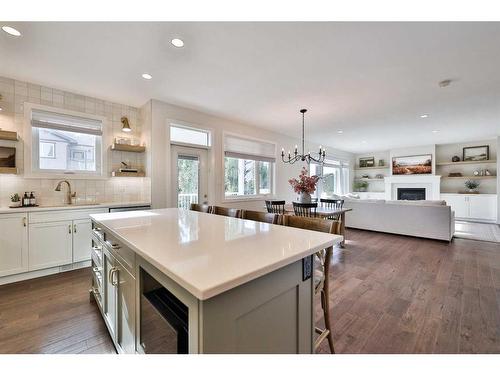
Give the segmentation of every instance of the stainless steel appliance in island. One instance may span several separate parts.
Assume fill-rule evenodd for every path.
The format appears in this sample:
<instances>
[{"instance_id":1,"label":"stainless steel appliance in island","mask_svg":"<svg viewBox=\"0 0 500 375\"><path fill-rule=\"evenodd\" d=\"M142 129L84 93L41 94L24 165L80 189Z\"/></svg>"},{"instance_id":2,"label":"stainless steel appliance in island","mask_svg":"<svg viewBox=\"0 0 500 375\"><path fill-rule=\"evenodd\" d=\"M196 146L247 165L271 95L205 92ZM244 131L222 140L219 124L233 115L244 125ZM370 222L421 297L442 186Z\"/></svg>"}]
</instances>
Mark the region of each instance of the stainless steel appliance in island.
<instances>
[{"instance_id":1,"label":"stainless steel appliance in island","mask_svg":"<svg viewBox=\"0 0 500 375\"><path fill-rule=\"evenodd\" d=\"M312 255L317 251L339 243L343 237L288 227L173 208L159 210L124 212L92 215L93 239L92 261L94 278L91 292L100 310L119 353L312 353L314 333Z\"/></svg>"}]
</instances>

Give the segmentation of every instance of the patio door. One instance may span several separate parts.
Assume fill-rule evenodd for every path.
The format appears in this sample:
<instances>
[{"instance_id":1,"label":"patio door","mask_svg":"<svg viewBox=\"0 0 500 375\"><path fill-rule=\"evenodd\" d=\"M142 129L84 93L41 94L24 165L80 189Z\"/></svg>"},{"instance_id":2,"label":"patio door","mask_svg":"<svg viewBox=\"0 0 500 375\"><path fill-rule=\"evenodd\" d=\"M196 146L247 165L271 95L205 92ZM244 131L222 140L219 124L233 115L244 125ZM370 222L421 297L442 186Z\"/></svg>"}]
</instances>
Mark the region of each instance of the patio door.
<instances>
[{"instance_id":1,"label":"patio door","mask_svg":"<svg viewBox=\"0 0 500 375\"><path fill-rule=\"evenodd\" d=\"M171 145L172 164L172 168L175 178L172 179L173 189L173 198L178 208L189 209L191 203L208 203L208 166L207 162L208 156L208 150L183 146Z\"/></svg>"}]
</instances>

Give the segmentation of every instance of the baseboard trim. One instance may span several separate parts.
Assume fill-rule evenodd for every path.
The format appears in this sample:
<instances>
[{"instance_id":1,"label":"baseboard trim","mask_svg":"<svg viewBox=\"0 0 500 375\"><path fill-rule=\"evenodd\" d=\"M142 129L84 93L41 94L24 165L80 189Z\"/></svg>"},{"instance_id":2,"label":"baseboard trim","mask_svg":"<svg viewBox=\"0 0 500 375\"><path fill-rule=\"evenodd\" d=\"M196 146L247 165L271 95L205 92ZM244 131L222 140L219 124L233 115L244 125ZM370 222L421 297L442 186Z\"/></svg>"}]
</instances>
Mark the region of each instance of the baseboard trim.
<instances>
[{"instance_id":1,"label":"baseboard trim","mask_svg":"<svg viewBox=\"0 0 500 375\"><path fill-rule=\"evenodd\" d=\"M36 278L55 274L74 270L91 266L91 260L60 266L39 270L22 273L13 275L5 276L0 278L0 285L3 285L22 281Z\"/></svg>"}]
</instances>

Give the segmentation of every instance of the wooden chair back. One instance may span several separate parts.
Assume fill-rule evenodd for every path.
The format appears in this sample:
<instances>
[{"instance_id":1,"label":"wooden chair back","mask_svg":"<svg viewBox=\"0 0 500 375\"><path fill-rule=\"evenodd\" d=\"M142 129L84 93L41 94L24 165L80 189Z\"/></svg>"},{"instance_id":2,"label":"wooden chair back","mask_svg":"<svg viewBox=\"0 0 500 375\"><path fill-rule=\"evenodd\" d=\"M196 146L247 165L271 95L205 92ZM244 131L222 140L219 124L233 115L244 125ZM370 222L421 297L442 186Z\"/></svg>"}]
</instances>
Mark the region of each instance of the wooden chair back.
<instances>
[{"instance_id":1,"label":"wooden chair back","mask_svg":"<svg viewBox=\"0 0 500 375\"><path fill-rule=\"evenodd\" d=\"M323 197L320 201L322 207L328 209L336 210L340 210L343 208L344 200L340 199L323 199ZM336 214L329 217L327 218L335 220L339 220L340 216L340 214Z\"/></svg>"},{"instance_id":2,"label":"wooden chair back","mask_svg":"<svg viewBox=\"0 0 500 375\"><path fill-rule=\"evenodd\" d=\"M267 223L272 224L278 224L279 215L278 214L262 212L247 210L243 210L242 213L242 218L244 219Z\"/></svg>"},{"instance_id":3,"label":"wooden chair back","mask_svg":"<svg viewBox=\"0 0 500 375\"><path fill-rule=\"evenodd\" d=\"M317 215L317 203L303 203L293 202L293 208L295 216L312 217L316 217Z\"/></svg>"},{"instance_id":4,"label":"wooden chair back","mask_svg":"<svg viewBox=\"0 0 500 375\"><path fill-rule=\"evenodd\" d=\"M285 212L285 203L287 203L283 200L265 200L267 211L269 213L280 214L284 214Z\"/></svg>"},{"instance_id":5,"label":"wooden chair back","mask_svg":"<svg viewBox=\"0 0 500 375\"><path fill-rule=\"evenodd\" d=\"M217 206L212 206L211 209L211 213L213 214L237 218L241 218L241 210L239 209L233 208L229 208Z\"/></svg>"},{"instance_id":6,"label":"wooden chair back","mask_svg":"<svg viewBox=\"0 0 500 375\"><path fill-rule=\"evenodd\" d=\"M206 204L201 204L191 203L190 206L190 210L207 213L211 213L211 206L210 206Z\"/></svg>"}]
</instances>

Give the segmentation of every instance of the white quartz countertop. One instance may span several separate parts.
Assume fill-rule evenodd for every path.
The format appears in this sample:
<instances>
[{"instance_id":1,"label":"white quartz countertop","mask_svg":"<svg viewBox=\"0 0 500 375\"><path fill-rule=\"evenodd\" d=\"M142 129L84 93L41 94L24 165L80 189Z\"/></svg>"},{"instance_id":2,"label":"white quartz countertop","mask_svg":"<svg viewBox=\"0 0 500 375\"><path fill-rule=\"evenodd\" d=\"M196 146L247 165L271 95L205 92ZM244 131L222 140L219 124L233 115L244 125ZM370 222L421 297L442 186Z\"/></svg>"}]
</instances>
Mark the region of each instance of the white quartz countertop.
<instances>
[{"instance_id":1,"label":"white quartz countertop","mask_svg":"<svg viewBox=\"0 0 500 375\"><path fill-rule=\"evenodd\" d=\"M342 236L221 216L174 208L156 210L112 213L91 215L104 229L110 231L119 240L200 300L205 300L299 260L320 250L341 242Z\"/></svg>"},{"instance_id":2,"label":"white quartz countertop","mask_svg":"<svg viewBox=\"0 0 500 375\"><path fill-rule=\"evenodd\" d=\"M149 202L104 202L106 203L84 204L79 204L52 206L44 206L42 205L38 207L22 207L14 208L4 207L0 207L0 214L5 213L35 212L48 211L73 210L79 210L99 208L126 207L149 206L152 204Z\"/></svg>"}]
</instances>

